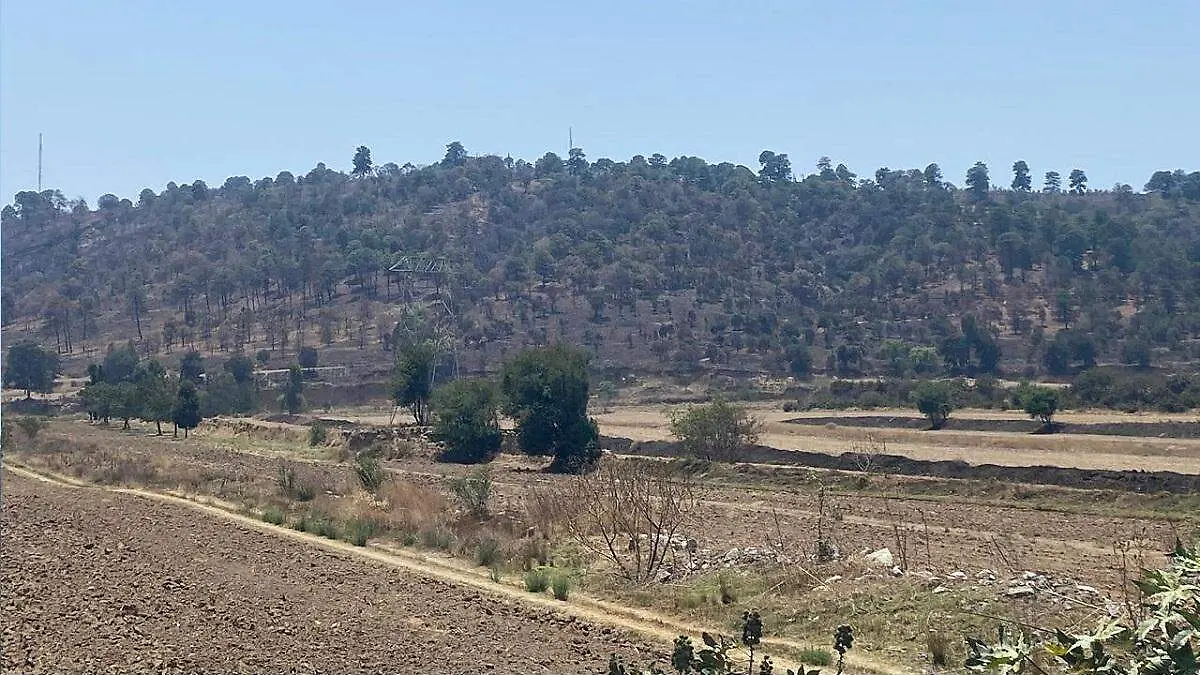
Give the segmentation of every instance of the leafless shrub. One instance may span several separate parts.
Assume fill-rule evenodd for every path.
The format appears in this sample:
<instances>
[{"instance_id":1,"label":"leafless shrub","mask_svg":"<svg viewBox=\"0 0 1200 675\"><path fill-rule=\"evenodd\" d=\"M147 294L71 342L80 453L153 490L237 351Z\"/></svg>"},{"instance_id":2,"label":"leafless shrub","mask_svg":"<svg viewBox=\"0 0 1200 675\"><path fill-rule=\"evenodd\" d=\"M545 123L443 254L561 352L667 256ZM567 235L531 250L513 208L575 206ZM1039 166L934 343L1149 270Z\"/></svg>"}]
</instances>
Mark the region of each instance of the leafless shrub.
<instances>
[{"instance_id":1,"label":"leafless shrub","mask_svg":"<svg viewBox=\"0 0 1200 675\"><path fill-rule=\"evenodd\" d=\"M533 490L531 496L539 511L560 513L560 524L565 534L585 549L612 563L618 574L631 581L640 582L653 579L671 550L671 541L696 503L692 482L688 477L671 472L667 466L655 466L623 461L606 461L593 473Z\"/></svg>"},{"instance_id":2,"label":"leafless shrub","mask_svg":"<svg viewBox=\"0 0 1200 675\"><path fill-rule=\"evenodd\" d=\"M864 440L852 443L850 447L850 458L858 470L865 474L871 474L878 466L878 460L881 455L887 454L888 450L886 441L880 439L873 434L868 434Z\"/></svg>"}]
</instances>

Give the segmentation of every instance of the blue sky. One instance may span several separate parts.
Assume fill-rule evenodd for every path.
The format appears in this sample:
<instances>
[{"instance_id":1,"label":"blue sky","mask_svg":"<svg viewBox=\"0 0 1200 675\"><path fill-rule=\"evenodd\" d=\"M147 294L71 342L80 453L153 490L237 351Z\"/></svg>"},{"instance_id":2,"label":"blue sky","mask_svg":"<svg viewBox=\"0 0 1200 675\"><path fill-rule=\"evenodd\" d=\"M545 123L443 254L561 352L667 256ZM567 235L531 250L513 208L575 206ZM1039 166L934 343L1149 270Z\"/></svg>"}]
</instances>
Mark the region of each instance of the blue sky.
<instances>
[{"instance_id":1,"label":"blue sky","mask_svg":"<svg viewBox=\"0 0 1200 675\"><path fill-rule=\"evenodd\" d=\"M990 164L994 181L1008 183L1012 161L1025 159L1035 173L1083 167L1096 188L1126 181L1139 188L1159 168L1200 168L1200 1L1129 2L1055 0L978 3L954 0L777 2L370 2L79 2L7 0L0 10L0 192L5 202L36 183L37 133L45 132L45 185L94 202L105 191L132 198L142 188L200 179L217 186L230 175L272 176L282 170L305 173L319 162L347 170L356 145L368 144L377 163L436 162L448 141L459 139L472 151L533 159L550 149L565 155L568 125L589 158L684 154L754 166L761 149L788 153L798 171L808 171L825 154L867 177L878 167L911 168L938 161L949 180L961 184L965 169L979 159Z\"/></svg>"}]
</instances>

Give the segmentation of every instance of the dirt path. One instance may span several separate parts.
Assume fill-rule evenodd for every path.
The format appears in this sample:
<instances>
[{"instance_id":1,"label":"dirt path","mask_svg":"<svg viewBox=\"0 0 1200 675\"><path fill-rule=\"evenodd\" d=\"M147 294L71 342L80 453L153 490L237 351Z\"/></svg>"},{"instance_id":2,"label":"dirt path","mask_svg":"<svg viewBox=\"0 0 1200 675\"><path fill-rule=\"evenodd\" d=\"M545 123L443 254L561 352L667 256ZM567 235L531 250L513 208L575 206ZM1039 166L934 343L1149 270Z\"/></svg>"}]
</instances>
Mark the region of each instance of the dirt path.
<instances>
[{"instance_id":1,"label":"dirt path","mask_svg":"<svg viewBox=\"0 0 1200 675\"><path fill-rule=\"evenodd\" d=\"M206 667L227 672L320 672L335 664L340 672L376 672L437 662L451 671L523 672L601 671L609 653L618 653L644 662L661 653L676 635L699 630L653 613L576 595L566 604L488 580L483 574L452 560L384 546L361 548L275 526L183 497L133 489L85 486L6 465L4 585L13 588L17 621L4 626L4 665L28 672L61 672L117 664L132 671L203 672ZM81 614L111 648L95 650L86 642L62 634L62 623ZM848 662L860 672L905 673L860 655ZM197 632L221 628L222 621L233 622L225 639L195 643ZM767 640L772 649L794 651L807 645L787 640ZM163 542L182 543L192 556L172 555ZM31 578L66 578L67 585L44 585ZM78 649L80 655L50 648L55 640ZM526 637L516 643L500 638L517 631ZM48 528L67 535L38 539ZM72 604L84 597L83 609Z\"/></svg>"}]
</instances>

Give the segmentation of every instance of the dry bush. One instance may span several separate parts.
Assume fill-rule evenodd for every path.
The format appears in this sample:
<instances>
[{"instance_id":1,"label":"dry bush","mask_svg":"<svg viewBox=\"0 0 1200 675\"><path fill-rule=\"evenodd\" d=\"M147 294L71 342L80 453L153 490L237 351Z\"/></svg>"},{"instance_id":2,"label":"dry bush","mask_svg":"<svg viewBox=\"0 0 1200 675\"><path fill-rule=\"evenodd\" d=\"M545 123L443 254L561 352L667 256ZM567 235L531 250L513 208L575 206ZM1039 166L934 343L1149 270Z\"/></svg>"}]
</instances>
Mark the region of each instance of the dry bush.
<instances>
[{"instance_id":1,"label":"dry bush","mask_svg":"<svg viewBox=\"0 0 1200 675\"><path fill-rule=\"evenodd\" d=\"M671 471L669 467L614 460L605 462L593 473L534 489L530 499L537 504L534 511L558 514L558 522L565 534L584 548L610 562L622 577L637 582L653 579L671 549L671 541L696 503L692 482L689 477Z\"/></svg>"},{"instance_id":2,"label":"dry bush","mask_svg":"<svg viewBox=\"0 0 1200 675\"><path fill-rule=\"evenodd\" d=\"M392 480L386 482L379 488L377 496L384 523L389 530L408 532L415 532L446 523L446 515L452 510L445 496L433 488L405 481Z\"/></svg>"}]
</instances>

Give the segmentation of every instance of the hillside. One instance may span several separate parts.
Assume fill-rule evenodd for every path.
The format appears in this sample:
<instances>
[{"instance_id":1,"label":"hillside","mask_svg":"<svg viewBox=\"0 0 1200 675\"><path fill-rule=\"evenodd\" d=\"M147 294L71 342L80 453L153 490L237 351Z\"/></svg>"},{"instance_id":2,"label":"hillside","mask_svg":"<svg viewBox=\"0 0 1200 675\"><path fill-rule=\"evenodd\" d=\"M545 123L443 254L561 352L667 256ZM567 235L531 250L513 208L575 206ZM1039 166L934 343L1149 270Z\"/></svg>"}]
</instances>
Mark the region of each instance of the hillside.
<instances>
[{"instance_id":1,"label":"hillside","mask_svg":"<svg viewBox=\"0 0 1200 675\"><path fill-rule=\"evenodd\" d=\"M58 348L73 373L111 344L133 339L146 354L178 354L185 345L213 353L268 350L266 364L288 363L302 344L322 347L322 365L355 364L382 372L394 330L436 329L457 343L460 368L481 371L518 346L564 340L587 345L609 372L768 374L997 373L1013 377L1069 374L1100 362L1189 370L1200 360L1200 172L1157 172L1141 194L1128 186L1089 191L1081 171L1064 192L1050 175L1046 189L1036 192L1021 161L1013 183L977 164L962 190L945 181L936 165L906 172L881 169L865 180L823 158L815 173L794 180L787 156L763 152L761 171L692 157L589 161L580 149L564 160L550 152L533 164L493 156L471 157L454 142L440 164L372 167L361 149L350 175L319 166L303 176L231 177L220 187L169 184L160 194L146 188L134 201L106 194L93 210L54 191L20 193L3 211L3 319L6 344L26 337ZM387 275L404 253L445 257L444 272L430 275Z\"/></svg>"}]
</instances>

